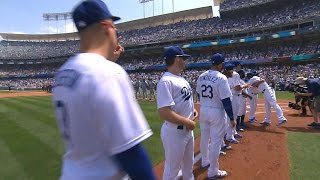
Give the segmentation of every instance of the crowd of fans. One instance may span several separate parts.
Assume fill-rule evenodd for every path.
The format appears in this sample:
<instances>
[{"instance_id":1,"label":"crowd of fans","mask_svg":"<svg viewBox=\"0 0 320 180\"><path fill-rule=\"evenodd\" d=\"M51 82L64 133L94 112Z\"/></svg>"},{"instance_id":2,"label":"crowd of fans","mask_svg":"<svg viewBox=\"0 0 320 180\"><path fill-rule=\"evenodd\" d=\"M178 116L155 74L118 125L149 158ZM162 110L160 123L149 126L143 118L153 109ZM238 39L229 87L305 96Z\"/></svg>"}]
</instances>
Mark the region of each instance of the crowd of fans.
<instances>
[{"instance_id":1,"label":"crowd of fans","mask_svg":"<svg viewBox=\"0 0 320 180\"><path fill-rule=\"evenodd\" d=\"M275 0L226 0L222 2L220 6L220 10L223 11L235 9L246 7L248 7L264 3L273 1Z\"/></svg>"},{"instance_id":2,"label":"crowd of fans","mask_svg":"<svg viewBox=\"0 0 320 180\"><path fill-rule=\"evenodd\" d=\"M256 66L253 68L244 67L245 71L248 72L253 71L253 70L258 72L259 76L271 83L278 85L278 87L287 85L294 82L297 77L301 76L313 78L318 78L320 75L320 62L316 63L300 65L284 65ZM52 84L53 80L52 78L47 78L43 79L39 78L36 79L32 78L27 78L21 79L0 80L0 87L7 87L11 86L19 89L28 88L41 88L49 84ZM133 84L134 84L138 81L146 80L148 82L158 82L158 81L163 73L163 71L154 71L150 72L135 72L129 74ZM182 75L194 88L197 79L199 75L207 69L194 69L190 70L185 70Z\"/></svg>"},{"instance_id":3,"label":"crowd of fans","mask_svg":"<svg viewBox=\"0 0 320 180\"><path fill-rule=\"evenodd\" d=\"M316 0L311 0L306 2L300 1L296 2L292 1L289 5L280 7L273 9L266 8L262 9L257 12L248 12L245 14L225 14L222 18L217 17L199 20L187 21L182 21L177 23L166 25L161 25L154 27L150 27L142 29L128 31L120 33L122 37L122 42L125 44L138 44L152 42L157 42L165 40L179 39L183 38L216 34L221 33L250 30L257 28L268 27L305 19L312 16L320 15L320 3Z\"/></svg>"},{"instance_id":4,"label":"crowd of fans","mask_svg":"<svg viewBox=\"0 0 320 180\"><path fill-rule=\"evenodd\" d=\"M213 51L202 54L195 54L189 53L193 56L185 62L188 63L195 63L208 62L209 57L214 53L218 52L225 55L227 61L241 60L240 61L261 59L279 57L300 55L320 53L320 42L307 41L305 42L294 42L278 44L254 44L242 46L238 46L215 49L211 50ZM126 70L141 69L148 66L155 65L164 65L163 57L159 56L159 57L129 58L121 59L119 62Z\"/></svg>"},{"instance_id":5,"label":"crowd of fans","mask_svg":"<svg viewBox=\"0 0 320 180\"><path fill-rule=\"evenodd\" d=\"M209 52L207 52L196 54L193 52L188 53L192 55L190 59L186 60L186 64L193 63L198 63L207 62L211 55L218 52L226 56L226 61L231 61L238 60L243 61L270 58L299 55L320 53L320 42L306 40L302 42L298 41L290 42L284 42L280 44L268 44L264 43L252 44L247 44L239 46L225 47L218 47ZM0 76L23 76L27 75L54 74L62 62L58 63L51 64L29 65L16 65L2 66L0 72ZM155 65L164 65L164 63L162 55L157 56L153 55L154 56L149 56L135 57L127 56L123 58L120 58L118 62L124 69L129 70L145 69L147 67Z\"/></svg>"},{"instance_id":6,"label":"crowd of fans","mask_svg":"<svg viewBox=\"0 0 320 180\"><path fill-rule=\"evenodd\" d=\"M251 30L256 28L269 27L298 20L305 19L312 16L320 16L320 3L316 0L303 1L299 0L290 2L288 5L277 7L274 9L265 8L250 12L238 14L231 13L227 13L221 18L217 17L190 21L183 21L167 25L161 25L154 27L148 27L141 29L120 32L122 45L134 45L167 40L177 39L207 35L211 35L224 32L230 32ZM2 41L0 44L0 59L34 58L41 58L62 56L74 54L79 51L79 41L47 42L42 42ZM227 0L223 6L228 6L231 4L260 3L268 0Z\"/></svg>"}]
</instances>

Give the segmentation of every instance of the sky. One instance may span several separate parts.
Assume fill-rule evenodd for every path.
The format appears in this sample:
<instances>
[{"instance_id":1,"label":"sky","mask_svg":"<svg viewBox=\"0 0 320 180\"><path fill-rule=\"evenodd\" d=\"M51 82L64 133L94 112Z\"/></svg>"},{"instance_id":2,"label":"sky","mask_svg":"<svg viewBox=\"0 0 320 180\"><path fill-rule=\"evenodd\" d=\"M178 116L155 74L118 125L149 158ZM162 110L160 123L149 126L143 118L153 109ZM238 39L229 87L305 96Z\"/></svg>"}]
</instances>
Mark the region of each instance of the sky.
<instances>
[{"instance_id":1,"label":"sky","mask_svg":"<svg viewBox=\"0 0 320 180\"><path fill-rule=\"evenodd\" d=\"M65 21L44 21L43 16L44 13L58 13L71 12L74 6L80 2L80 0L0 0L0 32L14 33L35 34L62 33L75 31L72 20L67 21L65 26ZM203 7L210 6L213 4L213 0L156 0L147 3L144 5L138 2L141 0L103 0L107 5L111 13L122 18L120 22L124 22L137 19L141 19L145 17L149 17L153 16L153 3L154 5L154 15L158 15L172 13L174 8L174 12ZM174 2L174 6L172 6L172 2ZM163 8L162 9L162 3L163 1Z\"/></svg>"}]
</instances>

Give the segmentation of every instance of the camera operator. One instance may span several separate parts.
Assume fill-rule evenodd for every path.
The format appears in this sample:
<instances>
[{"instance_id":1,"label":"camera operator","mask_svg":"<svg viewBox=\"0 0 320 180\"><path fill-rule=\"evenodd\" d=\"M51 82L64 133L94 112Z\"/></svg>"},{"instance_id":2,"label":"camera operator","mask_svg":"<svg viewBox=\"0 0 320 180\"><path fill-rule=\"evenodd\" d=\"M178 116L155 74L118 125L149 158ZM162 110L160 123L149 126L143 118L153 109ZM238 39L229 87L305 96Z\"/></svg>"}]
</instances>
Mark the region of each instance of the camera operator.
<instances>
[{"instance_id":1,"label":"camera operator","mask_svg":"<svg viewBox=\"0 0 320 180\"><path fill-rule=\"evenodd\" d=\"M295 94L295 103L291 102L289 102L289 107L296 110L300 110L301 109L302 111L300 115L301 116L305 116L307 115L307 111L306 106L309 106L310 112L312 113L312 109L310 107L312 107L312 98L314 97L302 96L298 96ZM286 90L293 93L304 93L308 93L307 87L300 87L300 86L293 83L291 83L284 89Z\"/></svg>"},{"instance_id":2,"label":"camera operator","mask_svg":"<svg viewBox=\"0 0 320 180\"><path fill-rule=\"evenodd\" d=\"M320 128L319 118L320 106L320 80L319 78L315 79L310 79L302 77L298 77L295 81L296 84L299 85L306 85L308 89L308 92L306 93L300 93L298 92L294 94L297 96L304 96L309 97L314 96L313 109L312 113L313 111L314 122L313 122L307 126L311 126L316 128Z\"/></svg>"}]
</instances>

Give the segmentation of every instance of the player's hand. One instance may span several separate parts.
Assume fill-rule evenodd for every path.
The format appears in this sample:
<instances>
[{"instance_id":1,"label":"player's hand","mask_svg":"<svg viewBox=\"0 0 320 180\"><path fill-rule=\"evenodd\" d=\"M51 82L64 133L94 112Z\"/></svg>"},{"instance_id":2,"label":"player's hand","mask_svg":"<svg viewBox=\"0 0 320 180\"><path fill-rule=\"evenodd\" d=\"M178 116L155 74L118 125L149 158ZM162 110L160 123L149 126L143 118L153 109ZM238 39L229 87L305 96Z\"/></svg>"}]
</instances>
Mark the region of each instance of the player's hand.
<instances>
[{"instance_id":1,"label":"player's hand","mask_svg":"<svg viewBox=\"0 0 320 180\"><path fill-rule=\"evenodd\" d=\"M195 108L194 110L194 116L192 120L194 121L198 118L199 114L197 110Z\"/></svg>"},{"instance_id":2,"label":"player's hand","mask_svg":"<svg viewBox=\"0 0 320 180\"><path fill-rule=\"evenodd\" d=\"M195 121L194 121L190 119L188 119L186 126L187 129L189 130L193 130L194 129L196 124Z\"/></svg>"},{"instance_id":3,"label":"player's hand","mask_svg":"<svg viewBox=\"0 0 320 180\"><path fill-rule=\"evenodd\" d=\"M230 122L231 126L234 127L236 126L236 122L237 121L233 120L231 121Z\"/></svg>"},{"instance_id":4,"label":"player's hand","mask_svg":"<svg viewBox=\"0 0 320 180\"><path fill-rule=\"evenodd\" d=\"M124 51L124 47L119 44L118 44L114 52L114 56L113 54L114 60L117 60Z\"/></svg>"}]
</instances>

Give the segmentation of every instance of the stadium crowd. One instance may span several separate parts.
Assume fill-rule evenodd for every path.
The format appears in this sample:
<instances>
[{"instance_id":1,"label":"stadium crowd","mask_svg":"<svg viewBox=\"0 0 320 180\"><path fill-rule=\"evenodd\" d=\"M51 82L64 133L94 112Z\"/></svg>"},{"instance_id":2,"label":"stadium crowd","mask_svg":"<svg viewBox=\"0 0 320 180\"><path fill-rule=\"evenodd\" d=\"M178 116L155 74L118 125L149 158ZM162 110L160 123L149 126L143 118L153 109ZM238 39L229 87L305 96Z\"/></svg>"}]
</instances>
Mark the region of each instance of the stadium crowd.
<instances>
[{"instance_id":1,"label":"stadium crowd","mask_svg":"<svg viewBox=\"0 0 320 180\"><path fill-rule=\"evenodd\" d=\"M261 4L264 3L273 1L275 0L226 0L221 3L220 8L221 11L225 11L229 10L242 8L244 7L248 7Z\"/></svg>"},{"instance_id":2,"label":"stadium crowd","mask_svg":"<svg viewBox=\"0 0 320 180\"><path fill-rule=\"evenodd\" d=\"M285 90L281 88L286 87L289 83L293 83L296 78L300 76L308 77L313 78L318 78L320 75L320 62L301 65L280 65L260 66L256 66L253 68L243 67L248 72L255 70L259 73L259 76L265 79L269 82L277 85L279 90ZM20 79L0 80L0 87L6 87L11 86L19 89L26 88L41 88L45 85L53 83L51 78L40 79L42 78L26 78L24 79ZM144 80L149 84L152 82L158 82L163 72L164 71L154 71L150 72L138 72L130 73L129 75L132 81L133 85ZM191 70L187 70L183 73L183 77L195 88L195 83L199 75L207 69L193 69Z\"/></svg>"},{"instance_id":3,"label":"stadium crowd","mask_svg":"<svg viewBox=\"0 0 320 180\"><path fill-rule=\"evenodd\" d=\"M190 21L183 21L166 25L161 25L154 27L148 27L141 29L119 32L121 39L122 45L134 45L160 41L208 35L230 32L251 30L256 28L269 27L281 24L309 18L309 17L318 16L320 15L320 3L316 0L312 0L306 1L298 0L285 6L275 7L273 9L265 8L251 12L236 14L232 13L226 14L221 18L217 17ZM41 58L62 56L74 54L79 51L79 41L36 42L16 41L2 41L0 44L0 59L17 59L23 57L26 59L35 58ZM256 2L252 0L237 0L237 3ZM230 0L225 3L228 3L234 2Z\"/></svg>"}]
</instances>

